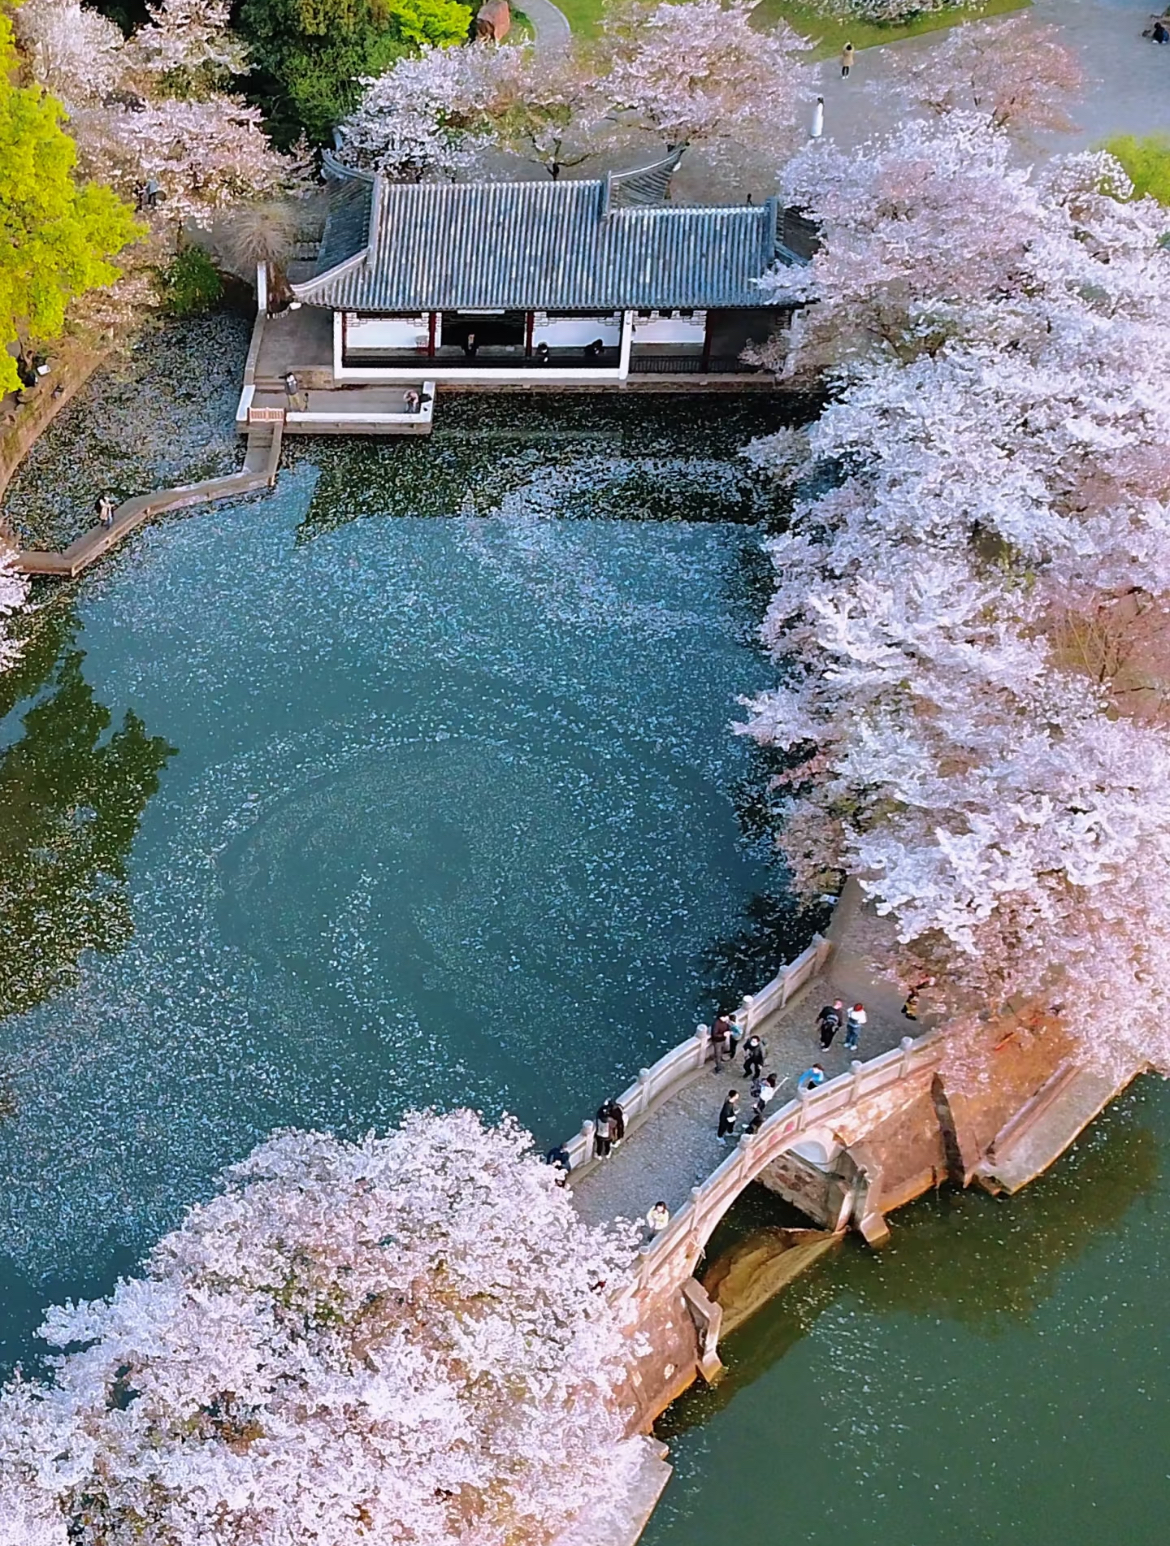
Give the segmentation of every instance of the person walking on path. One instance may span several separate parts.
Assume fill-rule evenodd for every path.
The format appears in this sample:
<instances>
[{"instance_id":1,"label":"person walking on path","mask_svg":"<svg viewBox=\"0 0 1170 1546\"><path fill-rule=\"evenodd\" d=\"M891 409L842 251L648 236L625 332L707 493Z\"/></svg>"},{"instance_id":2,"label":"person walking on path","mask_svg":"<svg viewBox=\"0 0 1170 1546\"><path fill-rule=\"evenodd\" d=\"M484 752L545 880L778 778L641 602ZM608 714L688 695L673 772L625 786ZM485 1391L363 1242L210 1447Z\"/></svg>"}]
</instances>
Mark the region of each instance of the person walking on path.
<instances>
[{"instance_id":1,"label":"person walking on path","mask_svg":"<svg viewBox=\"0 0 1170 1546\"><path fill-rule=\"evenodd\" d=\"M597 1111L595 1120L594 1153L601 1158L609 1157L613 1148L621 1142L625 1135L624 1114L619 1104L611 1098L604 1101Z\"/></svg>"},{"instance_id":2,"label":"person walking on path","mask_svg":"<svg viewBox=\"0 0 1170 1546\"><path fill-rule=\"evenodd\" d=\"M729 1032L729 1049L730 1057L733 1061L744 1033L744 1027L740 1019L741 1011L728 1016Z\"/></svg>"},{"instance_id":3,"label":"person walking on path","mask_svg":"<svg viewBox=\"0 0 1170 1546\"><path fill-rule=\"evenodd\" d=\"M817 1026L822 1050L828 1050L836 1034L841 1028L844 1016L843 1001L839 999L821 1008L817 1020Z\"/></svg>"},{"instance_id":4,"label":"person walking on path","mask_svg":"<svg viewBox=\"0 0 1170 1546\"><path fill-rule=\"evenodd\" d=\"M759 1036L753 1033L745 1042L743 1047L744 1059L743 1068L745 1077L751 1079L758 1079L761 1073L766 1053L765 1045Z\"/></svg>"},{"instance_id":5,"label":"person walking on path","mask_svg":"<svg viewBox=\"0 0 1170 1546\"><path fill-rule=\"evenodd\" d=\"M817 96L814 108L810 133L811 139L818 139L824 136L824 96Z\"/></svg>"},{"instance_id":6,"label":"person walking on path","mask_svg":"<svg viewBox=\"0 0 1170 1546\"><path fill-rule=\"evenodd\" d=\"M739 1093L732 1088L728 1094L720 1110L718 1121L718 1141L725 1147L729 1137L734 1136L738 1119Z\"/></svg>"},{"instance_id":7,"label":"person walking on path","mask_svg":"<svg viewBox=\"0 0 1170 1546\"><path fill-rule=\"evenodd\" d=\"M761 1124L764 1118L768 1104L775 1096L778 1086L776 1076L772 1074L762 1079L754 1089L755 1103L753 1121L755 1125L754 1130Z\"/></svg>"},{"instance_id":8,"label":"person walking on path","mask_svg":"<svg viewBox=\"0 0 1170 1546\"><path fill-rule=\"evenodd\" d=\"M801 1074L797 1082L797 1088L798 1092L810 1091L825 1082L826 1076L824 1068L818 1062Z\"/></svg>"},{"instance_id":9,"label":"person walking on path","mask_svg":"<svg viewBox=\"0 0 1170 1546\"><path fill-rule=\"evenodd\" d=\"M648 1211L646 1215L646 1223L653 1235L659 1233L669 1225L670 1214L665 1201L657 1201Z\"/></svg>"},{"instance_id":10,"label":"person walking on path","mask_svg":"<svg viewBox=\"0 0 1170 1546\"><path fill-rule=\"evenodd\" d=\"M95 504L95 510L101 527L108 529L112 526L115 506L114 500L107 494L101 494Z\"/></svg>"},{"instance_id":11,"label":"person walking on path","mask_svg":"<svg viewBox=\"0 0 1170 1546\"><path fill-rule=\"evenodd\" d=\"M857 1003L848 1011L844 1044L845 1050L854 1051L858 1048L861 1031L867 1023L867 1015L863 1003Z\"/></svg>"},{"instance_id":12,"label":"person walking on path","mask_svg":"<svg viewBox=\"0 0 1170 1546\"><path fill-rule=\"evenodd\" d=\"M841 76L846 79L849 75L854 61L855 49L851 41L847 41L844 45L841 54Z\"/></svg>"},{"instance_id":13,"label":"person walking on path","mask_svg":"<svg viewBox=\"0 0 1170 1546\"><path fill-rule=\"evenodd\" d=\"M713 1051L714 1065L714 1072L718 1075L723 1059L727 1055L730 1024L728 1017L722 1013L716 1017L711 1029L710 1038Z\"/></svg>"}]
</instances>

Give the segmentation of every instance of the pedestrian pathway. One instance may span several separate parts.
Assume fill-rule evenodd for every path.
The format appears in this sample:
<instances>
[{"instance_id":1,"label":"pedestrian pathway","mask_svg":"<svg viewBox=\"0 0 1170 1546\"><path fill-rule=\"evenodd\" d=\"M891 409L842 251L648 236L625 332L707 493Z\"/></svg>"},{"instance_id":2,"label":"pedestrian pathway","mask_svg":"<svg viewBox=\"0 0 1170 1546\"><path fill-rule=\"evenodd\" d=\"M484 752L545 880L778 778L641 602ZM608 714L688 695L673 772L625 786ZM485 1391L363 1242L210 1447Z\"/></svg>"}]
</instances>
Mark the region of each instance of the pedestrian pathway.
<instances>
[{"instance_id":1,"label":"pedestrian pathway","mask_svg":"<svg viewBox=\"0 0 1170 1546\"><path fill-rule=\"evenodd\" d=\"M537 46L547 51L559 50L566 47L571 37L570 25L564 13L550 0L520 0L519 7L528 18L532 25Z\"/></svg>"},{"instance_id":2,"label":"pedestrian pathway","mask_svg":"<svg viewBox=\"0 0 1170 1546\"><path fill-rule=\"evenodd\" d=\"M1140 36L1156 7L1148 0L1035 0L1025 14L1036 24L1055 26L1065 44L1079 57L1087 79L1082 99L1070 104L1069 114L1077 126L1068 132L1036 132L1019 138L1025 159L1071 152L1093 146L1113 134L1147 134L1170 131L1170 46L1160 47ZM954 32L945 29L858 52L849 78L842 80L838 58L827 59L821 66L821 90L825 99L825 137L851 149L872 135L894 127L909 115L905 104L893 92L877 89L891 84L893 60L903 56L925 54L943 44Z\"/></svg>"},{"instance_id":3,"label":"pedestrian pathway","mask_svg":"<svg viewBox=\"0 0 1170 1546\"><path fill-rule=\"evenodd\" d=\"M619 1217L640 1219L657 1200L665 1201L672 1215L687 1202L691 1189L706 1180L731 1151L719 1144L716 1134L719 1109L730 1088L740 1091L741 1130L751 1115L750 1081L743 1076L742 1055L715 1071L707 1064L645 1120L610 1157L571 1183L576 1208L587 1222L600 1223ZM776 1074L780 1083L770 1110L775 1111L794 1097L797 1078L815 1062L821 1062L829 1079L845 1071L854 1057L867 1061L898 1045L903 1036L920 1034L932 1022L912 1023L901 1015L902 994L891 984L875 979L862 958L845 948L834 952L826 972L816 977L790 1003L767 1019L760 1031L768 1050L764 1072ZM828 1052L822 1054L815 1024L820 1007L840 997L846 1005L863 1001L870 1019L856 1054L845 1051L841 1032Z\"/></svg>"},{"instance_id":4,"label":"pedestrian pathway","mask_svg":"<svg viewBox=\"0 0 1170 1546\"><path fill-rule=\"evenodd\" d=\"M237 473L135 496L116 507L110 526L95 525L62 551L22 550L14 554L14 568L27 575L73 578L116 546L153 515L168 510L229 498L274 486L281 448L282 424L278 421L249 428L246 457L242 469Z\"/></svg>"}]
</instances>

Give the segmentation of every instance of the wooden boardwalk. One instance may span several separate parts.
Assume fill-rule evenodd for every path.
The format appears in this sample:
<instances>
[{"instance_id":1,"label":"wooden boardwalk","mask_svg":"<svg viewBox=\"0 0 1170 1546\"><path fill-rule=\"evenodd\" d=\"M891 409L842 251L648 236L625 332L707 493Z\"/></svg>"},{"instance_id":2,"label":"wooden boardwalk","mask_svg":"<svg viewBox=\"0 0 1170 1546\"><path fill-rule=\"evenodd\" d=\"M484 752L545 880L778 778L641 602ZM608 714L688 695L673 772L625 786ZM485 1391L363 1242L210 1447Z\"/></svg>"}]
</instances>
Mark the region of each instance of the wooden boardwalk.
<instances>
[{"instance_id":1,"label":"wooden boardwalk","mask_svg":"<svg viewBox=\"0 0 1170 1546\"><path fill-rule=\"evenodd\" d=\"M131 497L116 508L111 526L95 525L61 551L19 550L14 557L15 567L25 575L74 578L158 513L247 494L274 485L281 452L283 425L279 420L249 426L244 466L236 473Z\"/></svg>"}]
</instances>

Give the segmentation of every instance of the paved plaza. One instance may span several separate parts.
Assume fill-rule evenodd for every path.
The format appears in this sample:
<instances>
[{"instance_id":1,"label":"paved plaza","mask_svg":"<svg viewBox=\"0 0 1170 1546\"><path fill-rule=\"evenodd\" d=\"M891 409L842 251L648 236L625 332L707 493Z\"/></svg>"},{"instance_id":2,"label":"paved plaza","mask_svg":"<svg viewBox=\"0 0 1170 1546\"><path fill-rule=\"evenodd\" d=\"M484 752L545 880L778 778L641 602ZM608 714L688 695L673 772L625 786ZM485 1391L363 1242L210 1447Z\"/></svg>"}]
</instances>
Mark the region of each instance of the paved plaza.
<instances>
[{"instance_id":1,"label":"paved plaza","mask_svg":"<svg viewBox=\"0 0 1170 1546\"><path fill-rule=\"evenodd\" d=\"M1170 132L1170 45L1161 47L1141 36L1155 7L1150 0L1035 0L1027 13L1035 22L1057 26L1064 42L1080 56L1087 80L1084 96L1069 109L1078 126L1071 133L1036 133L1019 139L1024 159L1087 148L1114 134ZM897 55L928 53L953 34L939 31L860 52L849 78L842 80L838 62L831 58L820 67L826 107L825 134L844 146L853 146L896 123L906 109L892 93L877 89L890 81L891 63Z\"/></svg>"}]
</instances>

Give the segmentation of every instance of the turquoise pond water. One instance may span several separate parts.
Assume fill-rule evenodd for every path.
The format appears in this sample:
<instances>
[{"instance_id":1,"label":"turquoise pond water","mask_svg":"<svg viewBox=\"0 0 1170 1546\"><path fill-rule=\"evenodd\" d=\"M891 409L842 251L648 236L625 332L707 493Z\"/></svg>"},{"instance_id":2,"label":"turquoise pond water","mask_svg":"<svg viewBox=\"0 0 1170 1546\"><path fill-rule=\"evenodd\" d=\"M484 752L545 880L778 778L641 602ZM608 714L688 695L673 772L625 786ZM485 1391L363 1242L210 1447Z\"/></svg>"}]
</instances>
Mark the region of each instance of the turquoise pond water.
<instances>
[{"instance_id":1,"label":"turquoise pond water","mask_svg":"<svg viewBox=\"0 0 1170 1546\"><path fill-rule=\"evenodd\" d=\"M694 408L640 421L651 452L630 453L621 413L531 410L527 433L515 407L463 410L429 445L319 448L285 472L274 496L154 525L68 597L55 591L0 722L0 795L7 946L0 974L4 1189L0 1209L4 1361L29 1356L29 1332L48 1297L103 1290L233 1160L276 1125L325 1125L351 1134L392 1123L405 1106L466 1104L516 1112L544 1144L569 1136L597 1104L709 1013L715 993L757 985L812 929L784 914L783 881L736 811L754 770L752 751L729 733L738 695L768 680L753 641L760 600L760 526L768 501L735 451L754 426L726 427L719 447ZM761 917L789 924L761 936Z\"/></svg>"},{"instance_id":2,"label":"turquoise pond water","mask_svg":"<svg viewBox=\"0 0 1170 1546\"><path fill-rule=\"evenodd\" d=\"M53 1298L104 1291L230 1162L277 1124L317 1124L356 1134L422 1102L515 1110L543 1143L568 1134L605 1094L705 1017L719 994L746 989L801 946L817 920L794 918L755 824L762 773L749 748L728 734L738 697L770 679L753 639L767 587L759 537L775 511L734 450L769 421L756 409L513 403L453 408L430 444L300 451L273 497L159 522L71 593L51 592L23 666L0 686L0 898L7 946L0 962L0 1362L34 1361L39 1309ZM646 1538L652 1546L708 1546L716 1539L937 1546L1153 1546L1166 1538L1170 1385L1166 1377L1170 1099L1153 1081L1134 1090L1051 1176L1015 1201L941 1196L898 1214L891 1248L879 1257L850 1242L727 1343L728 1379L682 1400L664 1422L678 1473ZM768 1200L750 1198L728 1226L728 1236L768 1217Z\"/></svg>"}]
</instances>

